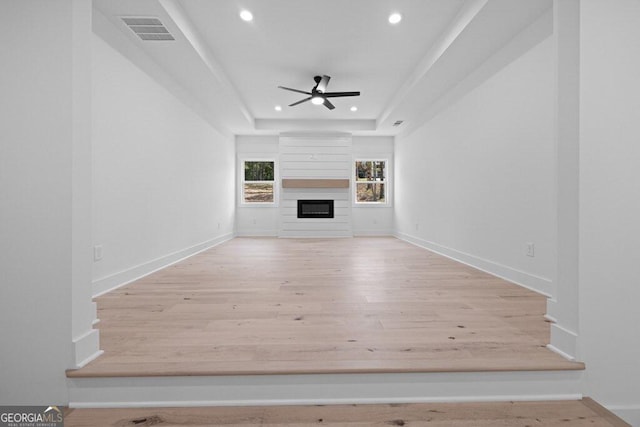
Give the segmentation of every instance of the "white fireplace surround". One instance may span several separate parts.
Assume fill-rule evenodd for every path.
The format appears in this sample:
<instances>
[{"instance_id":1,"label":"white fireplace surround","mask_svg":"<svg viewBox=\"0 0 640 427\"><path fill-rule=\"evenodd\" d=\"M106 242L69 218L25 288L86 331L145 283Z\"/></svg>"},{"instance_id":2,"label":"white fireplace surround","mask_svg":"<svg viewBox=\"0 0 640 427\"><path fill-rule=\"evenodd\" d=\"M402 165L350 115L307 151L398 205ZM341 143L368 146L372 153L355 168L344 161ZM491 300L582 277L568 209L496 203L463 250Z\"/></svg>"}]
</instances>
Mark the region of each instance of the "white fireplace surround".
<instances>
[{"instance_id":1,"label":"white fireplace surround","mask_svg":"<svg viewBox=\"0 0 640 427\"><path fill-rule=\"evenodd\" d=\"M280 192L279 237L353 237L352 222L350 181L352 156L352 142L351 135L339 134L286 134L279 137L280 174L282 181L282 188ZM297 204L300 199L317 200L334 200L334 218L297 218Z\"/></svg>"}]
</instances>

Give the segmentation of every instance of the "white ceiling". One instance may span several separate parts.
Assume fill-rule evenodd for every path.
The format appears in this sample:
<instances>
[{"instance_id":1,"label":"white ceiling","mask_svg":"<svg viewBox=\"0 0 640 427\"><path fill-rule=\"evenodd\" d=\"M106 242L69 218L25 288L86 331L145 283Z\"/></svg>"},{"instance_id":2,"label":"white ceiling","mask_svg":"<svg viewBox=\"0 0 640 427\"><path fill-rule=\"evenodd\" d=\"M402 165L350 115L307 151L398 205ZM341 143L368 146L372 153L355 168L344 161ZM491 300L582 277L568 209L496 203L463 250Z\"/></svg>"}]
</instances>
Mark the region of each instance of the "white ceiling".
<instances>
[{"instance_id":1,"label":"white ceiling","mask_svg":"<svg viewBox=\"0 0 640 427\"><path fill-rule=\"evenodd\" d=\"M160 80L214 125L227 133L238 134L274 133L292 130L322 130L349 131L358 134L394 135L416 121L448 91L469 75L515 36L550 9L552 0L191 0L94 0L94 31L140 66ZM306 96L279 89L279 85L309 91L314 84L313 75L331 75L328 91L361 91L361 97L332 99L335 111L307 102L294 107L286 106ZM157 16L175 37L175 41L142 41L119 20L121 16ZM391 12L400 12L403 18L400 24L392 25L386 20ZM253 22L243 22L238 15L242 9L249 9L254 16ZM397 120L406 120L400 128L391 126ZM282 105L282 112L275 111L275 105ZM355 104L357 112L349 111Z\"/></svg>"}]
</instances>

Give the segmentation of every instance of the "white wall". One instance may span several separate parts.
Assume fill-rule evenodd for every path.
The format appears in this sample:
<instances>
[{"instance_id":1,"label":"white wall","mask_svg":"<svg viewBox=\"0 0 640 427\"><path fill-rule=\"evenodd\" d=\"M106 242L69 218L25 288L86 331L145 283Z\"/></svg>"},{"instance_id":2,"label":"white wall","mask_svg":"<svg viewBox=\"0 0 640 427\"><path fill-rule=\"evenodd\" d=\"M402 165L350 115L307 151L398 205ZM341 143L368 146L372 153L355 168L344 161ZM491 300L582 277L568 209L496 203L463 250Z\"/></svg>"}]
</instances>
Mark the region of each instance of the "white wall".
<instances>
[{"instance_id":1,"label":"white wall","mask_svg":"<svg viewBox=\"0 0 640 427\"><path fill-rule=\"evenodd\" d=\"M259 205L242 205L240 202L242 196L238 186L236 190L236 234L240 236L269 236L274 237L278 235L279 217L279 204ZM236 182L240 182L242 178L242 167L241 163L243 160L260 159L272 159L278 162L279 158L279 136L262 136L240 135L236 137L237 169ZM278 181L277 186L281 186Z\"/></svg>"},{"instance_id":2,"label":"white wall","mask_svg":"<svg viewBox=\"0 0 640 427\"><path fill-rule=\"evenodd\" d=\"M94 353L97 349L97 333L91 331L92 309L90 294L90 211L86 195L90 193L89 106L90 85L86 71L90 66L90 4L83 1L58 2L38 1L21 2L3 1L0 17L0 38L2 45L2 64L0 72L0 230L0 402L4 405L39 405L66 404L68 400L65 371L78 363L77 355Z\"/></svg>"},{"instance_id":3,"label":"white wall","mask_svg":"<svg viewBox=\"0 0 640 427\"><path fill-rule=\"evenodd\" d=\"M397 137L395 145L395 203L396 229L400 237L435 250L545 293L549 293L553 270L554 244L554 153L553 114L554 97L552 44L550 39L546 39L486 81L410 135ZM526 242L535 244L535 257L525 256Z\"/></svg>"},{"instance_id":4,"label":"white wall","mask_svg":"<svg viewBox=\"0 0 640 427\"><path fill-rule=\"evenodd\" d=\"M640 319L640 106L640 3L636 0L616 0L611 2L585 1L581 3L581 27L580 204L580 298L579 356L587 365L587 394L616 411L636 426L640 425L640 337L638 330Z\"/></svg>"},{"instance_id":5,"label":"white wall","mask_svg":"<svg viewBox=\"0 0 640 427\"><path fill-rule=\"evenodd\" d=\"M394 224L393 197L394 180L393 171L393 162L394 138L385 136L354 136L352 139L353 155L353 160L362 159L374 159L387 160L387 197L388 203L384 205L361 205L352 204L352 210L353 232L354 236L393 235ZM355 201L355 185L351 185L351 199Z\"/></svg>"},{"instance_id":6,"label":"white wall","mask_svg":"<svg viewBox=\"0 0 640 427\"><path fill-rule=\"evenodd\" d=\"M231 237L233 232L235 212L234 193L235 187L234 142L223 136L156 82L98 37L94 35L93 54L93 144L94 164L93 187L93 244L102 246L103 259L94 263L94 292L99 293L202 249Z\"/></svg>"}]
</instances>

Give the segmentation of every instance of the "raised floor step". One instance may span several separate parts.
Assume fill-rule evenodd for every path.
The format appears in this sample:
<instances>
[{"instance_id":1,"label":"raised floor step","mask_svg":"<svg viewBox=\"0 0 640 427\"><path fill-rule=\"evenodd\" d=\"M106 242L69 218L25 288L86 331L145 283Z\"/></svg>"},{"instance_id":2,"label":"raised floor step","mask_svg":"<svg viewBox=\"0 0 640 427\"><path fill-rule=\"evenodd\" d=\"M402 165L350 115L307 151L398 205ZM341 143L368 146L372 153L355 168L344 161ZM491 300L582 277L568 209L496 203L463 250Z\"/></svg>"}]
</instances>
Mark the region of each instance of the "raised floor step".
<instances>
[{"instance_id":1,"label":"raised floor step","mask_svg":"<svg viewBox=\"0 0 640 427\"><path fill-rule=\"evenodd\" d=\"M217 406L303 405L443 402L572 400L581 399L581 381L584 370L566 371L461 372L433 373L324 374L320 375L247 375L201 376L80 378L69 378L70 408L124 407Z\"/></svg>"}]
</instances>

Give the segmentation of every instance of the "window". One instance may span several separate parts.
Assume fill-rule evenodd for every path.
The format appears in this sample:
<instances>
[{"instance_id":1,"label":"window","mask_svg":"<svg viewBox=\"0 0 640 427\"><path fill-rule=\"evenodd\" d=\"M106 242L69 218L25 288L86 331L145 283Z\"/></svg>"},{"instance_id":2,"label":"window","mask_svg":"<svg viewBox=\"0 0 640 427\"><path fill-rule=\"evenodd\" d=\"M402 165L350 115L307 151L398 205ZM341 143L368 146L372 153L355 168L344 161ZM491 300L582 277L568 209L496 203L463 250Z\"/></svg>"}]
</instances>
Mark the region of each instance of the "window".
<instances>
[{"instance_id":1,"label":"window","mask_svg":"<svg viewBox=\"0 0 640 427\"><path fill-rule=\"evenodd\" d=\"M387 204L388 188L386 188L387 181L386 176L386 160L357 160L355 163L355 203L380 204Z\"/></svg>"},{"instance_id":2,"label":"window","mask_svg":"<svg viewBox=\"0 0 640 427\"><path fill-rule=\"evenodd\" d=\"M247 204L274 203L275 165L275 161L243 161L242 202Z\"/></svg>"}]
</instances>

